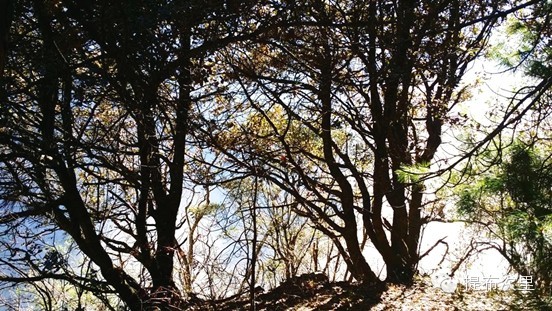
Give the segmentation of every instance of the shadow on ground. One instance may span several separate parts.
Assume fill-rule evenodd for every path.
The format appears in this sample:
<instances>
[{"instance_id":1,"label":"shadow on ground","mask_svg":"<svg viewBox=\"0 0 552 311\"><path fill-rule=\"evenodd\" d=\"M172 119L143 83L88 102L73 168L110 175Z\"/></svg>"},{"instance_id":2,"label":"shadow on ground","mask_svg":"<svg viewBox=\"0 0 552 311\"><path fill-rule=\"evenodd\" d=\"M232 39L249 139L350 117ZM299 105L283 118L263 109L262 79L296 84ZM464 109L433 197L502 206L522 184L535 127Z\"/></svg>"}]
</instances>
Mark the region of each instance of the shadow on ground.
<instances>
[{"instance_id":1,"label":"shadow on ground","mask_svg":"<svg viewBox=\"0 0 552 311\"><path fill-rule=\"evenodd\" d=\"M255 301L255 310L259 311L264 310L276 311L281 310L361 310L368 310L373 306L380 302L380 298L382 294L386 289L385 284L381 283L370 285L351 284L346 282L330 283L328 279L325 275L312 273L299 276L284 282L270 292L258 294ZM215 310L219 311L242 310L250 310L250 302L245 295L228 300L222 300L217 302L197 301L188 305L188 310Z\"/></svg>"}]
</instances>

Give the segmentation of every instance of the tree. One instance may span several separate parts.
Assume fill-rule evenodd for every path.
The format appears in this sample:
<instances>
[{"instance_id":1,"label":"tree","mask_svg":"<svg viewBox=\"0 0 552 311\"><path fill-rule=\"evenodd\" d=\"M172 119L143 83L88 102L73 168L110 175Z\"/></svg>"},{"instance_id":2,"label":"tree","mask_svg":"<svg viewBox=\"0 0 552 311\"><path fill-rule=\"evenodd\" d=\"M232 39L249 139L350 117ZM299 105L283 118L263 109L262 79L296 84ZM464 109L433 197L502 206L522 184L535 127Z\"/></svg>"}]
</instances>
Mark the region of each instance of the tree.
<instances>
[{"instance_id":1,"label":"tree","mask_svg":"<svg viewBox=\"0 0 552 311\"><path fill-rule=\"evenodd\" d=\"M465 160L469 160L485 153L487 148L493 148L495 143L502 143L500 136L504 133L509 134L522 124L528 122L534 133L539 133L539 123L547 123L546 119L550 112L550 91L552 87L551 70L550 32L551 12L550 2L534 2L530 1L531 6L527 8L506 16L506 21L497 32L506 35L506 40L500 39L489 50L487 55L491 61L499 61L504 70L500 74L521 72L524 76L514 88L510 90L511 94L500 99L499 104L488 116L492 124L488 126L478 124L470 130L479 134L480 139L475 140L472 134L462 155L442 171L452 168ZM537 140L539 135L532 134Z\"/></svg>"},{"instance_id":2,"label":"tree","mask_svg":"<svg viewBox=\"0 0 552 311\"><path fill-rule=\"evenodd\" d=\"M256 2L212 1L189 1L182 3L167 1L135 1L123 3L64 1L3 1L2 5L13 5L12 9L1 14L13 14L13 18L1 20L2 42L0 53L3 77L2 94L1 139L0 172L2 187L0 191L2 242L7 248L3 253L1 282L34 281L29 272L39 273L36 278L66 277L87 290L98 291L106 287L112 288L130 309L138 311L158 304L162 309L179 308L182 298L173 278L175 251L179 244L175 235L180 222L179 211L183 196L187 136L190 130L190 115L193 103L207 94L209 73L203 61L213 51L228 43L261 32L272 18L258 13L255 18L243 18ZM61 232L73 241L83 255L90 259L102 275L97 281L85 275L53 275L37 263L48 258L47 245L55 247ZM12 20L11 28L4 25ZM41 234L44 239L33 239ZM95 286L84 286L91 281Z\"/></svg>"},{"instance_id":3,"label":"tree","mask_svg":"<svg viewBox=\"0 0 552 311\"><path fill-rule=\"evenodd\" d=\"M496 108L492 113L494 123L489 126L494 131L485 134L491 144L485 148L480 148L477 157L466 165L463 172L465 178L456 187L458 201L457 206L460 216L474 227L483 231L488 238L477 243L496 249L510 264L513 269L521 276L531 277L540 294L548 295L550 291L551 274L549 254L551 249L550 194L549 186L551 177L548 136L550 132L550 92L551 82L550 18L551 4L542 2L531 10L525 11L509 18L504 28L514 44L502 41L495 46L490 56L501 63L508 71L521 71L526 78L523 84L516 85L511 98L503 98L507 104Z\"/></svg>"},{"instance_id":4,"label":"tree","mask_svg":"<svg viewBox=\"0 0 552 311\"><path fill-rule=\"evenodd\" d=\"M539 2L441 1L305 1L142 1L116 3L45 0L41 1L2 1L0 32L1 105L0 110L0 222L2 251L0 282L35 282L58 277L99 296L115 293L132 311L144 308L181 309L184 303L181 285L175 279L175 255L178 251L184 268L183 291L191 291L194 257L194 222L207 215L214 206L206 203L204 211L194 212L181 206L194 204L183 189L247 179L281 190L286 205L331 239L354 278L366 282L378 281L363 252L370 240L386 262L388 281L410 283L419 260L418 246L423 219L424 181L414 173L431 169L449 111L463 98L458 84L469 63L479 55L498 19ZM268 232L259 232L266 215L260 212L255 195L240 207L253 206L241 220L254 236L245 236L247 267L252 294L263 244ZM86 257L96 273L88 275L64 258ZM206 261L204 269L211 278L223 270L223 265ZM275 238L298 238L292 230L283 230ZM299 271L296 260L285 267L290 276ZM60 253L59 243L68 240L75 247ZM180 253L185 242L181 236L189 236L192 250ZM217 164L206 159L225 156ZM286 223L266 217L277 226ZM208 248L217 243L207 239Z\"/></svg>"},{"instance_id":5,"label":"tree","mask_svg":"<svg viewBox=\"0 0 552 311\"><path fill-rule=\"evenodd\" d=\"M513 269L521 276L528 276L532 278L533 283L542 294L549 294L552 277L551 263L549 254L552 249L552 211L550 207L552 199L549 186L552 176L547 147L525 146L519 143L509 148L504 160L501 164L483 174L473 178L471 183L458 188L458 210L463 219L468 219L475 226L484 230L489 237L488 242L478 242L496 249L508 261Z\"/></svg>"},{"instance_id":6,"label":"tree","mask_svg":"<svg viewBox=\"0 0 552 311\"><path fill-rule=\"evenodd\" d=\"M374 245L385 261L388 282L411 283L419 258L420 231L425 222L423 217L425 185L419 173L427 171L436 163L435 154L441 144L443 125L452 120L448 114L463 98L466 90L457 87L469 63L479 56L499 18L536 2L516 3L511 7L504 2L421 1L361 2L354 1L338 2L310 1L288 5L292 7L287 26L265 34L252 43L232 45L219 59L233 69L225 74L236 86L227 97L220 97L215 117L205 120L203 140L208 141L219 152L227 155L228 167L264 178L296 198L298 204L295 211L313 222L318 229L331 237L353 276L359 281L374 282L378 280L364 254L359 231ZM238 125L223 126L222 120L228 120L230 115L238 116L233 119ZM262 161L261 167L251 165L252 161Z\"/></svg>"}]
</instances>

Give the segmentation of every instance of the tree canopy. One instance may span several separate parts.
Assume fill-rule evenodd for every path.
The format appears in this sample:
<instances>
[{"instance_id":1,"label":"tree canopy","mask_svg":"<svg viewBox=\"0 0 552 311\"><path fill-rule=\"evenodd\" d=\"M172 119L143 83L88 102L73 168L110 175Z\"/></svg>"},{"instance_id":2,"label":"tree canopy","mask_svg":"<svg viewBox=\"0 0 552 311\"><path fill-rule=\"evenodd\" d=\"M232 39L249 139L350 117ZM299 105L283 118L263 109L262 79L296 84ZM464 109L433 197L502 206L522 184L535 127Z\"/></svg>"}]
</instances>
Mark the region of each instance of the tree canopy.
<instances>
[{"instance_id":1,"label":"tree canopy","mask_svg":"<svg viewBox=\"0 0 552 311\"><path fill-rule=\"evenodd\" d=\"M118 2L42 1L1 1L0 48L0 226L0 285L33 284L46 309L56 309L45 282L60 279L74 287L80 300L85 291L109 308L180 310L202 290L202 297L219 298L248 290L254 300L256 283L273 284L268 279L288 279L301 272L322 270L370 284L385 282L411 284L421 258L420 245L422 227L432 219L427 180L454 168L439 153L447 128L464 125L453 110L469 97L469 89L462 79L471 64L489 50L489 38L509 16L524 16L510 27L523 33L524 47L517 60L530 62L527 70L538 82L512 98L500 121L461 158L466 160L529 112L539 110L550 89L550 4L539 1L355 1L130 1ZM539 178L523 175L532 181L514 185L520 174L502 178L513 203L527 202L525 186ZM379 275L364 249L372 244L385 263L385 276ZM515 160L516 152L505 172L524 171L518 165L532 165L536 161Z\"/></svg>"}]
</instances>

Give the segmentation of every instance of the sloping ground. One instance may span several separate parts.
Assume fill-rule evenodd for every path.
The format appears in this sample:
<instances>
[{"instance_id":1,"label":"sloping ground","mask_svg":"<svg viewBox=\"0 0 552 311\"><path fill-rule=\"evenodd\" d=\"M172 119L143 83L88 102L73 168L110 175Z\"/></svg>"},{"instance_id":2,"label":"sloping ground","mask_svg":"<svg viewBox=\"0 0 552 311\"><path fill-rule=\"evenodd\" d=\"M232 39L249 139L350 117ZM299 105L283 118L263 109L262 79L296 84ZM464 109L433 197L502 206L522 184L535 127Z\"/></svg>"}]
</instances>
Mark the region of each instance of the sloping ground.
<instances>
[{"instance_id":1,"label":"sloping ground","mask_svg":"<svg viewBox=\"0 0 552 311\"><path fill-rule=\"evenodd\" d=\"M552 310L536 298L520 292L511 292L497 291L487 292L481 291L467 292L460 288L450 295L439 288L433 287L427 279L419 280L412 287L379 284L372 286L361 286L342 282L336 283L330 283L324 275L316 274L307 274L285 282L270 292L257 295L255 310L264 311L295 310L299 311L330 310L374 310L378 311L389 310L435 310L439 311L444 310L478 311L483 310ZM243 298L216 302L198 301L187 306L187 310L250 310L249 300Z\"/></svg>"}]
</instances>

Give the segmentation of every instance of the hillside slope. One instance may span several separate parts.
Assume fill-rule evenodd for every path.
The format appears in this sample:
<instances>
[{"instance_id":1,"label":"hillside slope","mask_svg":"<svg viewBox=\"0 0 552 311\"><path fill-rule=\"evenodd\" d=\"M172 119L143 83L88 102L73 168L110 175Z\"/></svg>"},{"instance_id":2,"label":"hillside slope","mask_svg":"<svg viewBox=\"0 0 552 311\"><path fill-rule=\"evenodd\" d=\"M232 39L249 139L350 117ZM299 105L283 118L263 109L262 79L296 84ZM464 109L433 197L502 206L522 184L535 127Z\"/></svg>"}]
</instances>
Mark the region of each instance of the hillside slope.
<instances>
[{"instance_id":1,"label":"hillside slope","mask_svg":"<svg viewBox=\"0 0 552 311\"><path fill-rule=\"evenodd\" d=\"M389 310L434 310L438 311L445 310L479 311L484 310L552 310L541 301L528 293L524 293L512 291L467 291L461 286L453 293L447 293L437 287L432 286L428 278L421 278L412 286L408 287L404 286L379 284L370 286L365 286L343 282L332 283L322 274L306 274L284 282L280 286L268 292L258 294L255 302L255 310L262 311L287 311L296 310L300 311L329 310L374 310L378 311ZM222 311L239 310L250 310L250 303L246 294L232 299L214 302L198 300L188 305L189 310L218 310Z\"/></svg>"}]
</instances>

